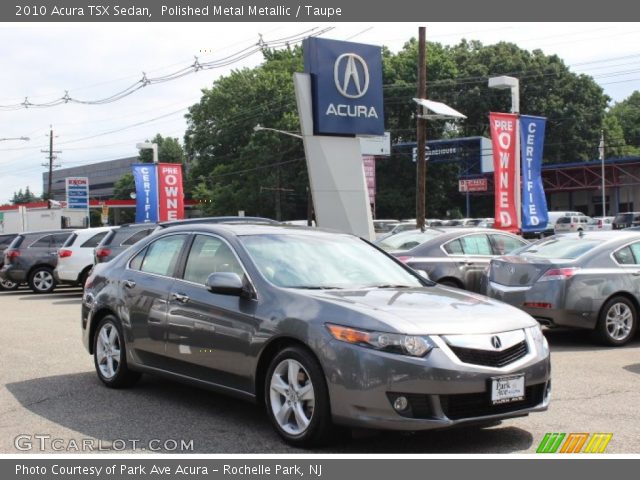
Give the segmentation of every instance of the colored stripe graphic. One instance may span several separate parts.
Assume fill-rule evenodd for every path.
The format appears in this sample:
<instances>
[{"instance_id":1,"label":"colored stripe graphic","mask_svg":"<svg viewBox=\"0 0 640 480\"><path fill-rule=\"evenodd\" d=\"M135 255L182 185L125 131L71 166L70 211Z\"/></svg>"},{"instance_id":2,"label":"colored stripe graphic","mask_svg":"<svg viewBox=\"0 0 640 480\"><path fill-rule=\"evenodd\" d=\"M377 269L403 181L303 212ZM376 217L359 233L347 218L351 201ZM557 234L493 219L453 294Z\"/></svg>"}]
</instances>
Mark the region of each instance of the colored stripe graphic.
<instances>
[{"instance_id":1,"label":"colored stripe graphic","mask_svg":"<svg viewBox=\"0 0 640 480\"><path fill-rule=\"evenodd\" d=\"M613 435L612 433L594 433L591 438L584 451L584 453L603 453L611 439Z\"/></svg>"},{"instance_id":2,"label":"colored stripe graphic","mask_svg":"<svg viewBox=\"0 0 640 480\"><path fill-rule=\"evenodd\" d=\"M562 441L565 437L565 433L546 433L537 450L536 449L536 453L556 453Z\"/></svg>"},{"instance_id":3,"label":"colored stripe graphic","mask_svg":"<svg viewBox=\"0 0 640 480\"><path fill-rule=\"evenodd\" d=\"M586 441L589 437L589 433L570 433L564 443L559 453L580 453L583 446Z\"/></svg>"}]
</instances>

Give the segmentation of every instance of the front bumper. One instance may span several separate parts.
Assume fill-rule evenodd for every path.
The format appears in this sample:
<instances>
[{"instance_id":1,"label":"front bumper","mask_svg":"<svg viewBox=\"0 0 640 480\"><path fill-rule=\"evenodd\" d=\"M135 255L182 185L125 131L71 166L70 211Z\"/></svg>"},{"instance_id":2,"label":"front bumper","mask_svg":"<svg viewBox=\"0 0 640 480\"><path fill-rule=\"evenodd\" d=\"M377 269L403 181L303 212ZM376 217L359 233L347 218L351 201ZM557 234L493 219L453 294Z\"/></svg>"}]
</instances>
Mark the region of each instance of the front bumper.
<instances>
[{"instance_id":1,"label":"front bumper","mask_svg":"<svg viewBox=\"0 0 640 480\"><path fill-rule=\"evenodd\" d=\"M550 360L548 352L530 351L526 356L503 368L484 367L461 362L442 339L438 339L438 346L423 358L417 358L382 352L333 340L323 346L323 357L331 360L324 365L331 401L332 415L336 423L358 427L413 431L445 428L460 424L481 422L521 416L548 409L551 388L550 375ZM490 385L492 377L507 376L511 374L524 374L526 393L524 401L514 402L510 404L492 405ZM405 396L409 402L410 408L400 413L393 408L393 400L400 395Z\"/></svg>"}]
</instances>

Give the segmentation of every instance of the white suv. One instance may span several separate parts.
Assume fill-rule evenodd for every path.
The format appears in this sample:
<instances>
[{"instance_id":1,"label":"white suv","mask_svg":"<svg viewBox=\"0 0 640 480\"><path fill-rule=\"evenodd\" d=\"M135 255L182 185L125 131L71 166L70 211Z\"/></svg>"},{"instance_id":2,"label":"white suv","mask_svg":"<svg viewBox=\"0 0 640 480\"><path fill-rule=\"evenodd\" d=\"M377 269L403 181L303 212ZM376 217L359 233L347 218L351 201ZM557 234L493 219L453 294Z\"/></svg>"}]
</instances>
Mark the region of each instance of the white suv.
<instances>
[{"instance_id":1,"label":"white suv","mask_svg":"<svg viewBox=\"0 0 640 480\"><path fill-rule=\"evenodd\" d=\"M582 215L580 216L564 216L559 218L555 224L555 233L560 233L575 232L593 230L596 228L590 222L592 221L591 217Z\"/></svg>"},{"instance_id":2,"label":"white suv","mask_svg":"<svg viewBox=\"0 0 640 480\"><path fill-rule=\"evenodd\" d=\"M89 272L93 266L94 262L94 249L108 232L113 227L100 227L95 228L75 230L72 234L58 251L58 260L57 265L54 271L54 276L59 283L64 284L78 285L83 287Z\"/></svg>"}]
</instances>

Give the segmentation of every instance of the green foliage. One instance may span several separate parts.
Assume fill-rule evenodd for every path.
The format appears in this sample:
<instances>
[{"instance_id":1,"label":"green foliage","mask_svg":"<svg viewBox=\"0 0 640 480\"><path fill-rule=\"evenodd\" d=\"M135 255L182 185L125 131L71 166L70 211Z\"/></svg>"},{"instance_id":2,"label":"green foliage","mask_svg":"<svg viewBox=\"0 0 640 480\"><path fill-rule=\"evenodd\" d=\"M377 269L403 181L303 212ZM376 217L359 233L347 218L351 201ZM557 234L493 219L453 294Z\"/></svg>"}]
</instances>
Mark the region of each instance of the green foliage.
<instances>
[{"instance_id":1,"label":"green foliage","mask_svg":"<svg viewBox=\"0 0 640 480\"><path fill-rule=\"evenodd\" d=\"M11 202L13 205L22 204L33 202L41 201L41 198L37 196L31 192L29 186L27 186L24 191L21 188L18 192L14 192Z\"/></svg>"},{"instance_id":2,"label":"green foliage","mask_svg":"<svg viewBox=\"0 0 640 480\"><path fill-rule=\"evenodd\" d=\"M613 145L618 146L621 142L624 146L623 151L623 155L640 155L640 91L635 91L626 99L617 103L611 108L607 114L607 120L619 126L619 130L615 129L613 134L609 137L605 135L607 145ZM622 134L623 143L620 138L620 134Z\"/></svg>"}]
</instances>

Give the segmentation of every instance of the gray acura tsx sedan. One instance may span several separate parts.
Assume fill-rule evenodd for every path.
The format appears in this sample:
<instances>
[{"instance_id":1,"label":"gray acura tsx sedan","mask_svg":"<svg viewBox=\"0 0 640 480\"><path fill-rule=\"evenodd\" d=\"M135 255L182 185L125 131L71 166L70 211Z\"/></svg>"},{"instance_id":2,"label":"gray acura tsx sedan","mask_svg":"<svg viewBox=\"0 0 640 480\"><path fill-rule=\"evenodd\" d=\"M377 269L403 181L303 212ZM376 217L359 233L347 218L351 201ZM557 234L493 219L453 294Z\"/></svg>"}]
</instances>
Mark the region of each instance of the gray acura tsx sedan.
<instances>
[{"instance_id":1,"label":"gray acura tsx sedan","mask_svg":"<svg viewBox=\"0 0 640 480\"><path fill-rule=\"evenodd\" d=\"M132 385L142 373L159 374L263 404L276 431L290 444L306 446L327 442L335 425L414 431L446 427L464 423L489 422L547 409L551 392L549 348L537 322L523 311L482 296L439 286L367 242L354 236L303 228L261 225L189 225L164 229L144 239L108 263L97 265L85 284L82 308L83 344L93 356L98 377L106 386L116 388Z\"/></svg>"}]
</instances>

